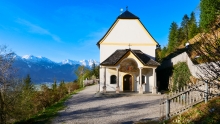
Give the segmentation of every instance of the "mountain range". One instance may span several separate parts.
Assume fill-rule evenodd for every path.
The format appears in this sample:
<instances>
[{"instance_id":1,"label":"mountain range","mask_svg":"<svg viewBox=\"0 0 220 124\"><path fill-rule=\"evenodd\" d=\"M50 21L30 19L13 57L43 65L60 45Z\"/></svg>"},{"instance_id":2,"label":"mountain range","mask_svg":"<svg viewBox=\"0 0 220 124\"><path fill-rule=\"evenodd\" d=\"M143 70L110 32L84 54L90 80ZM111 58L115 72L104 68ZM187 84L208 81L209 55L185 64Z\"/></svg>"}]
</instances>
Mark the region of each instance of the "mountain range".
<instances>
[{"instance_id":1,"label":"mountain range","mask_svg":"<svg viewBox=\"0 0 220 124\"><path fill-rule=\"evenodd\" d=\"M33 83L38 84L46 82L53 82L54 80L59 81L63 80L66 82L73 81L78 78L77 77L75 74L75 72L78 68L80 66L86 66L87 68L91 68L94 62L97 66L100 63L92 59L88 60L83 60L79 61L67 59L62 61L63 62L55 62L45 57L29 55L21 56L23 57L15 55L15 60L13 66L17 71L17 76L21 78L24 78L29 74Z\"/></svg>"}]
</instances>

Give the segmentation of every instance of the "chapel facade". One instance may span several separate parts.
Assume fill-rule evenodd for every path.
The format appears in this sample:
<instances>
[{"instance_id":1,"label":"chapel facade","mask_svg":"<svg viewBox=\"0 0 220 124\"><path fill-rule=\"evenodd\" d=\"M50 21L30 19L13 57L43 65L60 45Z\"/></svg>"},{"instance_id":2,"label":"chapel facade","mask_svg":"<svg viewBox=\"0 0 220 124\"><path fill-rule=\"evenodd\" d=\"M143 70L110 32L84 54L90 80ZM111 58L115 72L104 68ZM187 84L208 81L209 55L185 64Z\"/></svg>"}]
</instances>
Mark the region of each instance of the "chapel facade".
<instances>
[{"instance_id":1,"label":"chapel facade","mask_svg":"<svg viewBox=\"0 0 220 124\"><path fill-rule=\"evenodd\" d=\"M157 91L157 86L156 73L155 69L159 66L159 63L155 61L155 51L158 45L159 45L156 41L151 35L145 27L137 16L127 10L118 16L116 20L103 37L97 42L97 46L99 47L100 51L100 78L99 76L100 82L100 91L104 92L113 91L117 93L122 92L133 92L146 93L151 92L156 95Z\"/></svg>"}]
</instances>

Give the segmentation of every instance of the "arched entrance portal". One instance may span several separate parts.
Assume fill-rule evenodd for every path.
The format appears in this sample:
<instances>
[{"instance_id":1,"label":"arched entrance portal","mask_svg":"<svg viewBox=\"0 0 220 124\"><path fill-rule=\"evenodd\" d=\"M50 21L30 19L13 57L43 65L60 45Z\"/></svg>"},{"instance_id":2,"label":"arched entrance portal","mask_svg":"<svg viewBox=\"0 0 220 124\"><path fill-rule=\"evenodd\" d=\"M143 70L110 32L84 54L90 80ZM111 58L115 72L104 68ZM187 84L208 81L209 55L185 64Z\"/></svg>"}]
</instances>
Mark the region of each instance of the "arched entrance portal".
<instances>
[{"instance_id":1,"label":"arched entrance portal","mask_svg":"<svg viewBox=\"0 0 220 124\"><path fill-rule=\"evenodd\" d=\"M132 91L132 76L127 74L127 76L126 74L123 78L123 91Z\"/></svg>"}]
</instances>

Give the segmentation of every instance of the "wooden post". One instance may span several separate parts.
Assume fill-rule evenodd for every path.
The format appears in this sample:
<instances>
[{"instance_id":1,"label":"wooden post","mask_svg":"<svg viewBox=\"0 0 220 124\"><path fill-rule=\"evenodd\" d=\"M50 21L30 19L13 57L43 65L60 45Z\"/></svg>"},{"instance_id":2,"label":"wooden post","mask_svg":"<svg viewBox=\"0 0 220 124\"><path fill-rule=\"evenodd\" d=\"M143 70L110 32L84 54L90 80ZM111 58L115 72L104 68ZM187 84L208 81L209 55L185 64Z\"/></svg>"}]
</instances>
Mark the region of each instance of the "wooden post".
<instances>
[{"instance_id":1,"label":"wooden post","mask_svg":"<svg viewBox=\"0 0 220 124\"><path fill-rule=\"evenodd\" d=\"M179 95L177 98L177 103L179 103ZM179 90L176 92L179 93Z\"/></svg>"},{"instance_id":2,"label":"wooden post","mask_svg":"<svg viewBox=\"0 0 220 124\"><path fill-rule=\"evenodd\" d=\"M170 119L169 118L170 110L170 101L168 97L167 96L166 103L166 120Z\"/></svg>"},{"instance_id":3,"label":"wooden post","mask_svg":"<svg viewBox=\"0 0 220 124\"><path fill-rule=\"evenodd\" d=\"M189 91L189 104L191 104L191 91Z\"/></svg>"},{"instance_id":4,"label":"wooden post","mask_svg":"<svg viewBox=\"0 0 220 124\"><path fill-rule=\"evenodd\" d=\"M142 80L142 67L139 67L139 94L143 94Z\"/></svg>"},{"instance_id":5,"label":"wooden post","mask_svg":"<svg viewBox=\"0 0 220 124\"><path fill-rule=\"evenodd\" d=\"M106 93L106 67L104 67L104 80L103 93Z\"/></svg>"},{"instance_id":6,"label":"wooden post","mask_svg":"<svg viewBox=\"0 0 220 124\"><path fill-rule=\"evenodd\" d=\"M153 68L153 73L154 81L154 85L152 90L152 94L157 94L157 81L156 74L156 70L155 69L157 68Z\"/></svg>"},{"instance_id":7,"label":"wooden post","mask_svg":"<svg viewBox=\"0 0 220 124\"><path fill-rule=\"evenodd\" d=\"M116 93L119 93L120 92L119 83L119 67L116 68L117 72L116 84L117 83L116 89Z\"/></svg>"},{"instance_id":8,"label":"wooden post","mask_svg":"<svg viewBox=\"0 0 220 124\"><path fill-rule=\"evenodd\" d=\"M205 103L209 102L208 101L208 81L205 81Z\"/></svg>"}]
</instances>

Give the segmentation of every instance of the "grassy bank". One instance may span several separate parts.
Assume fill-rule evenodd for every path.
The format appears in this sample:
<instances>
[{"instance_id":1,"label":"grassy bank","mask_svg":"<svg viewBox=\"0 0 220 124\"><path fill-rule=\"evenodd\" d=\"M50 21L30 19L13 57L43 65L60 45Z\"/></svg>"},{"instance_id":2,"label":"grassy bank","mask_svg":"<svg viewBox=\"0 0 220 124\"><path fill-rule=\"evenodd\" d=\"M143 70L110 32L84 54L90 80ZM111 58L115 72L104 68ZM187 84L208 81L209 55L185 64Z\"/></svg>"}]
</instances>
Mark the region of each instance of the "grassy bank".
<instances>
[{"instance_id":1,"label":"grassy bank","mask_svg":"<svg viewBox=\"0 0 220 124\"><path fill-rule=\"evenodd\" d=\"M207 104L205 103L204 102L199 104L185 112L180 115L174 117L169 120L168 120L163 123L168 124L219 124L220 122L220 97L216 97L209 101L208 102Z\"/></svg>"},{"instance_id":2,"label":"grassy bank","mask_svg":"<svg viewBox=\"0 0 220 124\"><path fill-rule=\"evenodd\" d=\"M67 95L59 101L54 104L51 106L46 108L42 111L38 113L30 118L29 119L20 121L15 123L16 124L49 124L53 118L57 116L58 111L59 111L65 108L64 102L68 99L74 94L76 94L80 91L84 89L85 88L81 88L76 90L70 94Z\"/></svg>"},{"instance_id":3,"label":"grassy bank","mask_svg":"<svg viewBox=\"0 0 220 124\"><path fill-rule=\"evenodd\" d=\"M209 100L207 104L203 102L188 110L180 115L171 118L171 119L165 121L149 120L141 121L134 123L137 124L220 124L220 97L217 97L210 100Z\"/></svg>"}]
</instances>

